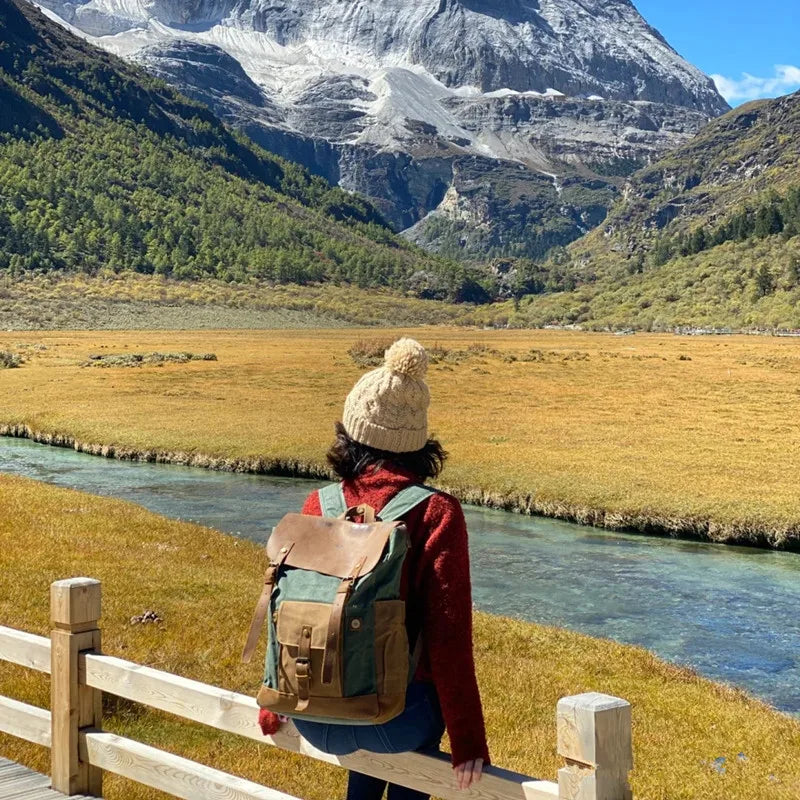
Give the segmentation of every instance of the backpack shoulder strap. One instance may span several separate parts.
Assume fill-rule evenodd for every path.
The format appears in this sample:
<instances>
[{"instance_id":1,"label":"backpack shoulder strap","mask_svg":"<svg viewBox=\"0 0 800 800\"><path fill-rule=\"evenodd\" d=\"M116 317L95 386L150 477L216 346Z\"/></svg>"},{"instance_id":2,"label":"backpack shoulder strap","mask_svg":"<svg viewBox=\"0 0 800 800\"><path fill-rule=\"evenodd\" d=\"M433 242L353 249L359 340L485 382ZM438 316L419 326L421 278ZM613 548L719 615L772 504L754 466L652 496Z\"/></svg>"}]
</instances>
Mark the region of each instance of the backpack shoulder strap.
<instances>
[{"instance_id":1,"label":"backpack shoulder strap","mask_svg":"<svg viewBox=\"0 0 800 800\"><path fill-rule=\"evenodd\" d=\"M318 490L318 494L323 517L337 518L348 510L341 483L334 483L325 486Z\"/></svg>"},{"instance_id":2,"label":"backpack shoulder strap","mask_svg":"<svg viewBox=\"0 0 800 800\"><path fill-rule=\"evenodd\" d=\"M399 520L406 514L418 505L436 493L436 490L430 487L422 485L412 485L401 491L393 497L379 513L380 518L385 521L392 521Z\"/></svg>"}]
</instances>

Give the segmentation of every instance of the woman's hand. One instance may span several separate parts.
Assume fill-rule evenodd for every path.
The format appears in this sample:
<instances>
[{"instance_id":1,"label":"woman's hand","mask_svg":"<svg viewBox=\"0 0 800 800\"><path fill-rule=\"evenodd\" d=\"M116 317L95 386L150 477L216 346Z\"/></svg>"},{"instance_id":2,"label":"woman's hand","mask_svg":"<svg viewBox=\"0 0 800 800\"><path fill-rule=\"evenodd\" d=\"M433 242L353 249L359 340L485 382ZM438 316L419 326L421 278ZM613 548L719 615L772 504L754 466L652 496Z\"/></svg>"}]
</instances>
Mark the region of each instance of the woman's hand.
<instances>
[{"instance_id":1,"label":"woman's hand","mask_svg":"<svg viewBox=\"0 0 800 800\"><path fill-rule=\"evenodd\" d=\"M483 768L483 759L476 759L459 764L453 768L455 775L457 787L460 789L467 789L474 783L480 782Z\"/></svg>"}]
</instances>

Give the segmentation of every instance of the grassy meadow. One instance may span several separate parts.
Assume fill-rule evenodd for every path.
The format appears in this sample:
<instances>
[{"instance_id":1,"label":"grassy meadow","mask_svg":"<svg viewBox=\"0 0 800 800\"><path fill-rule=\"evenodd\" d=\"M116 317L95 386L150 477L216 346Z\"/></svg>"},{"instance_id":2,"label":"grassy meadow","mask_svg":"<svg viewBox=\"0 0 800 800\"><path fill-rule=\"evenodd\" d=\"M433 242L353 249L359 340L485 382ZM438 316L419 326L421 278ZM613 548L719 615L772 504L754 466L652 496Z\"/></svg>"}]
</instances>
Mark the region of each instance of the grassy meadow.
<instances>
[{"instance_id":1,"label":"grassy meadow","mask_svg":"<svg viewBox=\"0 0 800 800\"><path fill-rule=\"evenodd\" d=\"M0 332L0 348L25 358L20 368L0 370L0 425L50 441L57 439L93 452L244 470L323 474L325 451L347 392L364 369L347 353L357 340L388 341L404 332L418 337L436 356L428 377L432 392L431 427L452 455L441 482L466 500L616 528L795 546L800 542L800 510L796 476L800 470L800 427L796 424L800 393L800 339L766 337L682 337L653 334L626 336L566 331L463 330L435 327L400 330L310 330L157 332ZM91 356L155 352L214 353L218 360L104 368L82 366Z\"/></svg>"},{"instance_id":2,"label":"grassy meadow","mask_svg":"<svg viewBox=\"0 0 800 800\"><path fill-rule=\"evenodd\" d=\"M476 307L408 297L397 291L372 289L368 291L351 285L322 284L302 286L294 284L276 285L265 282L236 283L209 278L202 281L176 281L157 276L108 272L96 277L80 273L55 273L31 275L20 278L0 277L0 330L63 330L278 329L386 325L389 320L400 325L440 324L459 321L472 322ZM505 308L509 303L480 309L482 314Z\"/></svg>"},{"instance_id":3,"label":"grassy meadow","mask_svg":"<svg viewBox=\"0 0 800 800\"><path fill-rule=\"evenodd\" d=\"M263 551L257 545L190 524L167 520L137 506L0 475L0 603L0 624L48 635L48 583L67 576L88 575L103 581L103 652L241 692L256 692L261 667L239 663L240 648L263 575ZM624 697L633 704L635 766L631 779L636 800L790 800L800 796L800 723L743 694L662 662L647 651L562 630L478 613L475 618L476 657L493 759L500 765L553 781L560 764L555 751L555 705L560 696L595 690ZM318 762L204 728L128 702L106 698L105 728L311 800L329 800L343 793L344 771ZM49 705L48 677L0 662L0 694L44 706ZM0 753L46 772L49 756L45 749L0 735ZM104 795L111 800L155 800L165 795L108 775ZM163 620L160 624L130 624L131 617L154 609ZM717 758L726 758L724 770L714 766Z\"/></svg>"}]
</instances>

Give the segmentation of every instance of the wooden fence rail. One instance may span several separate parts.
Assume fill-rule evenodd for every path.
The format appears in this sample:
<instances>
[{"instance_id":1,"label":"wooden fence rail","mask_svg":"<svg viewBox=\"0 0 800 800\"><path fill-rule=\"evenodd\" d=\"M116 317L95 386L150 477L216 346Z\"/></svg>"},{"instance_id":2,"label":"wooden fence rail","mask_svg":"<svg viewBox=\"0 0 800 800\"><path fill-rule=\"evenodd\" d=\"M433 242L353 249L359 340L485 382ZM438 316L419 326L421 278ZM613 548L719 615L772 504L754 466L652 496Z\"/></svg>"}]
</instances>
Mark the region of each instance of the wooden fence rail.
<instances>
[{"instance_id":1,"label":"wooden fence rail","mask_svg":"<svg viewBox=\"0 0 800 800\"><path fill-rule=\"evenodd\" d=\"M52 636L48 638L0 626L0 659L51 674L51 711L0 696L0 731L50 748L52 787L66 794L101 796L103 771L112 772L186 800L298 800L291 796L102 730L101 699L103 691L210 727L430 793L445 800L631 800L627 776L632 764L630 704L618 698L591 693L561 699L556 710L558 751L567 764L558 773L558 782L537 780L493 766L487 768L481 781L467 790L457 790L447 754L405 753L387 756L363 751L340 757L321 752L302 739L292 725L284 725L276 734L264 738L257 722L257 705L254 698L100 653L100 583L87 577L54 582L51 587Z\"/></svg>"}]
</instances>

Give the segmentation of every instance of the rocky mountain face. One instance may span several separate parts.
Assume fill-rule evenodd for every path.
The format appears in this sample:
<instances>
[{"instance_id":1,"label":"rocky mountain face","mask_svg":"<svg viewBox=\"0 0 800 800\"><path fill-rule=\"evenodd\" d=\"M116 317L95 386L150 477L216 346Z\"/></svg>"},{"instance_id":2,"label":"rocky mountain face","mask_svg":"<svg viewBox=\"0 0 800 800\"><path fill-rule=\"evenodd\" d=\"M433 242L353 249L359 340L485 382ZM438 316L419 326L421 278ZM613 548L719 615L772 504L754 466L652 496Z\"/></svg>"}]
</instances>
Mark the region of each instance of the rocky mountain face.
<instances>
[{"instance_id":1,"label":"rocky mountain face","mask_svg":"<svg viewBox=\"0 0 800 800\"><path fill-rule=\"evenodd\" d=\"M541 265L551 284L564 291L524 299L509 321L516 326L566 323L599 329L614 327L666 330L674 328L800 330L800 97L800 93L745 104L712 121L696 137L631 176L604 222Z\"/></svg>"},{"instance_id":2,"label":"rocky mountain face","mask_svg":"<svg viewBox=\"0 0 800 800\"><path fill-rule=\"evenodd\" d=\"M791 189L800 187L800 92L775 99L755 101L742 106L713 121L694 138L633 175L623 188L619 200L602 226L571 247L577 258L587 263L609 257L617 259L642 258L667 241L672 242L674 252L665 252L662 258L679 255L679 237L688 237L702 227L706 241L697 243L693 248L706 250L714 246L713 233L719 230L718 243L747 236L746 227L735 236L732 230L729 237L721 230L730 220L748 209L753 216L761 206L778 208Z\"/></svg>"},{"instance_id":3,"label":"rocky mountain face","mask_svg":"<svg viewBox=\"0 0 800 800\"><path fill-rule=\"evenodd\" d=\"M93 46L53 22L25 0L0 1L0 281L28 273L37 275L86 273L107 275L133 272L197 281L198 291L206 278L245 283L294 284L334 282L369 288L380 286L442 299L490 299L490 294L476 283L468 267L419 250L387 229L370 203L268 153L221 123L206 106L187 98L137 66Z\"/></svg>"},{"instance_id":4,"label":"rocky mountain face","mask_svg":"<svg viewBox=\"0 0 800 800\"><path fill-rule=\"evenodd\" d=\"M681 58L641 17L629 0L361 0L65 0L39 0L49 13L98 45L135 60L191 96L209 104L215 113L272 151L300 163L333 182L371 198L391 224L426 245L460 255L512 254L537 256L547 242L565 243L578 237L603 216L625 175L687 141L710 119L728 108L708 78ZM481 226L477 236L467 229L465 221ZM532 240L525 232L531 223L538 227Z\"/></svg>"}]
</instances>

